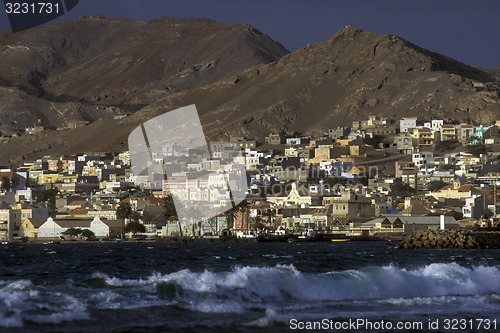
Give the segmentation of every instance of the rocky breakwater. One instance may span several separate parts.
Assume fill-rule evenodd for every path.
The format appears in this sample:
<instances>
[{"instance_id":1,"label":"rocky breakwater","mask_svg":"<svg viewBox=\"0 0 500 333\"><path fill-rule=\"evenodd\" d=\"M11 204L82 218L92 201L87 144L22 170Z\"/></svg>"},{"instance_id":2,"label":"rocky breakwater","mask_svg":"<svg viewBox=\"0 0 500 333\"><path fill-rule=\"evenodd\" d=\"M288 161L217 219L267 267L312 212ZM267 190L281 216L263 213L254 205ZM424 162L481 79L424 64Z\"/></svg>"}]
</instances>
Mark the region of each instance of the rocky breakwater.
<instances>
[{"instance_id":1,"label":"rocky breakwater","mask_svg":"<svg viewBox=\"0 0 500 333\"><path fill-rule=\"evenodd\" d=\"M431 229L419 232L418 232L405 238L398 247L406 249L425 248L452 248L477 249L500 248L500 232L470 231L472 230L442 230Z\"/></svg>"}]
</instances>

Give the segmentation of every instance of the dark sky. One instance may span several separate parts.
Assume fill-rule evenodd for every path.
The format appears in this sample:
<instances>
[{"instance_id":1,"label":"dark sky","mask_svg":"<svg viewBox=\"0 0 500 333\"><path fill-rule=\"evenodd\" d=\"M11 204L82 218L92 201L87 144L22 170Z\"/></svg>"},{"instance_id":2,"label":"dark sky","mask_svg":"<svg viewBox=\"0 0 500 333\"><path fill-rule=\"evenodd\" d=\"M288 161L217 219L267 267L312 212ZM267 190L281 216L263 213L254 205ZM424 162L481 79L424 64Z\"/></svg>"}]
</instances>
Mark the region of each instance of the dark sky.
<instances>
[{"instance_id":1,"label":"dark sky","mask_svg":"<svg viewBox=\"0 0 500 333\"><path fill-rule=\"evenodd\" d=\"M472 65L487 67L500 65L500 1L495 0L299 0L80 0L79 5L63 17L65 19L74 18L85 15L103 15L109 17L123 17L149 20L160 16L173 17L206 17L228 24L249 23L283 44L290 50L294 50L314 42L326 40L340 29L349 24L365 30L381 34L395 34L423 47L446 55ZM0 28L8 28L7 15L2 11L0 15Z\"/></svg>"}]
</instances>

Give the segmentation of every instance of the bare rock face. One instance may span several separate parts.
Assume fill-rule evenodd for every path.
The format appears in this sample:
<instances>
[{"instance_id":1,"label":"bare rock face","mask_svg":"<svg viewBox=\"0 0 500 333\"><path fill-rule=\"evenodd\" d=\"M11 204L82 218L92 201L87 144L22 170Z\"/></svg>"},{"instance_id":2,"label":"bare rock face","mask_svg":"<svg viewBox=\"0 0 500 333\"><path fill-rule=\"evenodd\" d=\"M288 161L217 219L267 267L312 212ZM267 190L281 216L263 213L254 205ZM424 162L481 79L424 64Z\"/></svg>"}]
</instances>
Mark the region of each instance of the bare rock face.
<instances>
[{"instance_id":1,"label":"bare rock face","mask_svg":"<svg viewBox=\"0 0 500 333\"><path fill-rule=\"evenodd\" d=\"M37 152L25 156L72 153L77 149L110 151L124 149L128 131L140 122L182 106L196 104L206 133L211 139L235 133L261 139L270 132L281 130L305 132L320 131L377 114L396 120L402 117L417 116L421 119L439 118L487 124L500 117L499 75L494 71L478 69L421 48L398 37L390 35L380 36L348 26L326 42L309 45L290 54L278 43L249 26L225 26L213 21L200 19L161 19L146 23L130 20L110 20L102 18L86 18L74 21L63 22L17 34L0 33L0 85L8 89L0 92L0 116L16 114L0 124L0 130L12 130L24 122L42 118L47 123L65 123L69 119L83 119L91 122L83 133L55 133L43 138L53 142L50 149L34 148ZM112 121L98 121L97 107L114 107L113 116L127 114L128 118ZM72 112L54 113L50 103L79 103L80 107ZM18 160L17 150L0 145L0 159ZM40 109L26 111L24 99L40 100ZM54 141L75 140L69 147L58 146ZM18 146L33 146L21 138L15 141ZM19 103L9 104L14 93L19 96ZM16 119L17 114L25 114L22 119Z\"/></svg>"},{"instance_id":2,"label":"bare rock face","mask_svg":"<svg viewBox=\"0 0 500 333\"><path fill-rule=\"evenodd\" d=\"M289 52L284 47L250 26L244 25L227 26L208 19L158 19L147 23L139 21L98 17L86 17L73 21L69 21L16 33L5 31L0 34L0 130L9 134L37 122L39 118L43 125L59 126L72 118L82 120L86 118L72 103L77 103L89 109L111 107L133 112L168 95L217 81L228 75L236 74L252 66L274 61ZM73 110L72 114L59 115L50 103L71 103L61 108ZM2 117L8 117L12 122L1 121ZM101 118L86 117L91 122ZM33 109L30 104L40 104Z\"/></svg>"},{"instance_id":3,"label":"bare rock face","mask_svg":"<svg viewBox=\"0 0 500 333\"><path fill-rule=\"evenodd\" d=\"M130 104L149 104L146 99L138 97L154 90L158 98L170 93L216 81L228 75L235 74L251 66L271 62L288 53L284 47L250 26L226 26L211 20L203 19L172 19L164 18L145 23L138 21L92 17L60 23L15 34L4 32L0 34L1 78L8 83L50 98L91 101L109 105Z\"/></svg>"},{"instance_id":4,"label":"bare rock face","mask_svg":"<svg viewBox=\"0 0 500 333\"><path fill-rule=\"evenodd\" d=\"M339 125L348 125L353 120L364 118L369 114L379 114L396 120L408 116L417 116L421 119L439 118L478 123L489 123L500 116L498 77L492 72L487 72L464 64L444 56L428 51L395 36L380 36L351 27L346 27L326 42L311 45L283 57L277 62L250 69L238 75L219 82L179 94L168 96L145 109L155 108L165 112L172 105L183 105L194 101L204 117L206 127L212 136L222 132L243 132L256 136L277 129L285 129L290 131L309 132ZM253 123L244 123L249 114L253 116ZM225 126L221 132L221 123Z\"/></svg>"}]
</instances>

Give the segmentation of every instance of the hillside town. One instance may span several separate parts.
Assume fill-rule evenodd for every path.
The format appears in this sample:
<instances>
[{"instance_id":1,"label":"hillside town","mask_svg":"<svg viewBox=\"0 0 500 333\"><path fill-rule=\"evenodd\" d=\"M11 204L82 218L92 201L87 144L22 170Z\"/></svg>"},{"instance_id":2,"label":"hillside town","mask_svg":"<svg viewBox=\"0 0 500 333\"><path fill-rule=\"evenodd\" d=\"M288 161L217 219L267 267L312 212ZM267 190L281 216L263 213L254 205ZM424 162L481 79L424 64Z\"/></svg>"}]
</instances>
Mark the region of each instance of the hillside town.
<instances>
[{"instance_id":1,"label":"hillside town","mask_svg":"<svg viewBox=\"0 0 500 333\"><path fill-rule=\"evenodd\" d=\"M0 242L90 239L163 238L215 238L228 237L272 239L276 235L305 238L404 235L431 228L439 228L442 221L447 229L497 227L500 213L497 188L500 183L500 121L479 126L438 119L424 120L415 118L389 119L378 116L370 116L364 120L311 135L281 132L268 135L263 142L248 138L231 136L227 141L213 141L209 143L211 156L182 149L172 144L163 146L163 156L154 156L152 163L163 164L165 173L158 178L132 172L131 152L114 153L83 153L72 156L49 156L17 166L7 165L0 166ZM172 187L176 188L175 194L187 202L220 207L231 203L232 194L227 185L233 182L220 174L221 166L232 156L226 152L235 146L242 151L239 162L245 166L248 186L245 199L223 213L201 222L187 224L178 219L172 204ZM211 172L207 177L198 177L205 171Z\"/></svg>"}]
</instances>

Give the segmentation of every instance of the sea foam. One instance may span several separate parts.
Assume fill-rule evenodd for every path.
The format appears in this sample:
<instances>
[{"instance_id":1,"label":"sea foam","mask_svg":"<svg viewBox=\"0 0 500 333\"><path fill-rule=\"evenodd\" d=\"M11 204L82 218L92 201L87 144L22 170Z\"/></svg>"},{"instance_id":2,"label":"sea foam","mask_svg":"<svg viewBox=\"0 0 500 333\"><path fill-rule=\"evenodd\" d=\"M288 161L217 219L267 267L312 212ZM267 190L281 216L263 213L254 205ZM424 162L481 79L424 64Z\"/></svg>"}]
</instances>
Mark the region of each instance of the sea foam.
<instances>
[{"instance_id":1,"label":"sea foam","mask_svg":"<svg viewBox=\"0 0 500 333\"><path fill-rule=\"evenodd\" d=\"M319 301L378 299L402 299L462 295L481 295L500 294L500 281L496 278L500 273L500 268L480 266L469 268L453 263L436 263L412 270L390 266L371 266L356 270L335 271L321 274L305 273L299 271L292 265L278 265L274 267L235 267L232 271L216 272L208 270L201 272L194 272L186 269L169 274L154 274L141 280L130 280L100 275L110 286L155 288L160 284L174 285L172 298L187 299L191 297L204 299L212 297L231 300L274 301L288 300Z\"/></svg>"},{"instance_id":2,"label":"sea foam","mask_svg":"<svg viewBox=\"0 0 500 333\"><path fill-rule=\"evenodd\" d=\"M377 304L382 307L395 307L410 308L416 306L429 306L456 303L470 295L487 308L500 303L500 279L500 268L493 266L464 267L456 263L435 263L413 269L401 268L393 265L383 266L368 266L363 268L323 273L301 272L292 265L277 265L272 267L238 266L228 271L216 271L208 270L197 272L186 269L167 274L156 273L139 279L126 279L101 273L93 273L86 282L86 287L82 288L80 283L66 283L51 286L35 285L29 280L0 281L0 327L22 327L25 323L46 324L56 324L68 321L92 319L88 310L126 309L175 306L200 313L241 313L258 309L267 311L262 318L247 323L252 326L263 326L282 321L284 313L300 305L301 309L329 306L337 307L346 301L354 307L356 303Z\"/></svg>"},{"instance_id":3,"label":"sea foam","mask_svg":"<svg viewBox=\"0 0 500 333\"><path fill-rule=\"evenodd\" d=\"M9 328L18 328L23 327L25 322L48 324L57 324L68 321L88 319L89 317L85 303L73 297L63 293L50 291L42 287L38 287L28 280L19 280L10 282L0 281L0 327Z\"/></svg>"}]
</instances>

